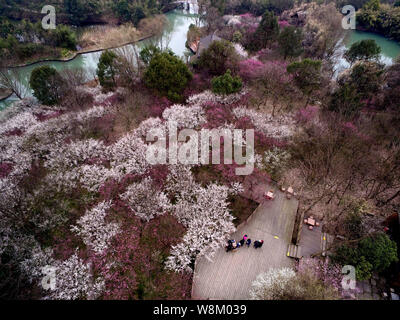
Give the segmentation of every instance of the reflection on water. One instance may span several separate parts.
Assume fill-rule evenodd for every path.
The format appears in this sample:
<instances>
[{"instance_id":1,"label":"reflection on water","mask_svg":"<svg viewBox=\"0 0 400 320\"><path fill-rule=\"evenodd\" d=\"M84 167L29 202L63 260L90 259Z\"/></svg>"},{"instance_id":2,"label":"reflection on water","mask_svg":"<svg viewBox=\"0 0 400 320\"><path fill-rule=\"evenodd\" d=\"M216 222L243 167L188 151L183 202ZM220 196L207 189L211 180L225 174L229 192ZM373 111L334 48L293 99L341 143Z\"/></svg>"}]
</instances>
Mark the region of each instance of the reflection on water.
<instances>
[{"instance_id":1,"label":"reflection on water","mask_svg":"<svg viewBox=\"0 0 400 320\"><path fill-rule=\"evenodd\" d=\"M145 45L151 43L163 49L170 48L174 53L183 58L187 56L189 52L185 45L187 33L190 25L198 23L197 15L189 13L185 15L184 11L175 10L166 14L168 22L162 34L145 40L140 42L136 45L128 45L123 47L124 50L133 50L133 46L137 46L139 50ZM29 66L20 68L23 84L28 87L29 78L32 70L39 66L46 65L52 66L59 71L67 69L76 69L80 68L84 70L88 81L95 78L97 66L101 52L95 52L79 55L71 61L44 62ZM12 97L0 102L0 110L8 106L17 99L14 95ZM194 12L192 9L190 12Z\"/></svg>"},{"instance_id":2,"label":"reflection on water","mask_svg":"<svg viewBox=\"0 0 400 320\"><path fill-rule=\"evenodd\" d=\"M342 39L340 44L337 50L338 59L336 65L336 75L350 67L350 65L343 57L346 50L354 43L358 41L369 39L374 39L381 49L380 62L386 65L391 65L396 58L400 56L400 44L395 41L386 38L380 35L368 32L364 32L355 30L350 30L346 35L344 39Z\"/></svg>"}]
</instances>

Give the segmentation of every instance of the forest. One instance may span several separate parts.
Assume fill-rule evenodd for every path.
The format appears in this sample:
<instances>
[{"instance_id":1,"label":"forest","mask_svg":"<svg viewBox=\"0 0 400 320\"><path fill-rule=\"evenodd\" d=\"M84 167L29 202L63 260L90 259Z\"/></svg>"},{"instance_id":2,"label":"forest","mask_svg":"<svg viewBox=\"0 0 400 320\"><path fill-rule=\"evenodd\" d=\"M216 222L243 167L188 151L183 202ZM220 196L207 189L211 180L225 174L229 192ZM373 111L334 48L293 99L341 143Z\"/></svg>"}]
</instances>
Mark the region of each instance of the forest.
<instances>
[{"instance_id":1,"label":"forest","mask_svg":"<svg viewBox=\"0 0 400 320\"><path fill-rule=\"evenodd\" d=\"M292 267L284 265L264 270L253 279L243 299L266 300L339 300L388 299L400 293L400 58L386 64L381 60L382 49L373 38L356 41L339 53L338 45L345 35L339 1L249 0L198 0L198 10L181 40L187 46L211 35L219 37L200 50L182 56L160 42L169 43L163 30L170 1L86 1L76 0L52 1L62 8L62 20L55 30L45 31L32 17L41 7L40 1L8 0L0 2L0 87L19 99L0 113L0 299L95 300L191 300L196 265L200 259L231 254L223 249L225 244L261 204L252 197L248 181L266 181L276 193L290 185L296 192L298 224L303 225L303 218L313 217L322 224L315 230L334 239L325 251L294 259L282 255ZM152 145L147 138L151 130L168 132L171 121L180 130L254 130L254 156L244 159L255 167L248 177L235 174L238 163L191 164L149 163L147 155ZM20 68L7 68L39 54L63 56L62 50L74 51L85 42L88 48L106 47L98 53L95 72L90 79L83 69L59 69L50 64L34 65L26 86L22 85ZM363 29L399 40L399 3L394 1L356 0L357 20ZM142 46L119 46L114 42L95 43L88 41L106 30L114 31L113 38L125 43L155 33L159 38ZM346 265L354 266L356 281L377 288L371 293L359 288L348 290L342 287L342 268ZM76 31L85 24L99 24L107 22L107 29L92 29L84 37ZM43 274L56 273L57 286L50 290L42 285ZM347 66L339 71L337 62L341 53ZM184 145L192 139L189 134L178 145ZM249 248L241 248L232 254L239 255ZM217 142L222 150L225 146L222 140Z\"/></svg>"}]
</instances>

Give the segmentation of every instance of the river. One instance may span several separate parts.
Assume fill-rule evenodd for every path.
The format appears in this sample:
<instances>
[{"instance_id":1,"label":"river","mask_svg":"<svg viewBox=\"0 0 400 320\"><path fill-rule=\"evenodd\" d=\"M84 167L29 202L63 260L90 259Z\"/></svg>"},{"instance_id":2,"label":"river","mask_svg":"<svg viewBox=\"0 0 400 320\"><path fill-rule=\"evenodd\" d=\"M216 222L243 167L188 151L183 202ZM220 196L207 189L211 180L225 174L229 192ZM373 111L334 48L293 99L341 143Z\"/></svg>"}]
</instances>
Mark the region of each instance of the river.
<instances>
[{"instance_id":1,"label":"river","mask_svg":"<svg viewBox=\"0 0 400 320\"><path fill-rule=\"evenodd\" d=\"M196 24L196 15L186 10L175 10L165 14L168 20L168 23L163 32L162 35L152 37L148 39L141 41L134 45L126 45L128 49L136 45L139 49L149 43L153 43L161 47L168 47L176 54L181 57L191 54L185 45L187 32L189 28L190 24ZM80 68L84 70L88 80L95 78L97 66L101 52L94 52L78 55L74 59L67 61L38 62L32 65L20 68L21 73L24 85L28 86L30 75L33 69L39 66L46 65L51 66L60 71L67 69L76 69ZM17 96L12 96L7 99L0 102L0 111L17 100L18 100Z\"/></svg>"},{"instance_id":2,"label":"river","mask_svg":"<svg viewBox=\"0 0 400 320\"><path fill-rule=\"evenodd\" d=\"M155 43L163 47L168 47L179 56L183 57L191 53L185 46L187 32L190 24L196 24L197 16L189 11L177 10L165 13L169 23L161 36L156 36L140 42L135 45L140 48L149 43ZM388 65L392 64L395 58L400 55L400 44L394 41L389 40L382 36L373 33L350 30L346 35L338 49L339 56L336 66L336 74L350 66L343 57L343 52L355 42L364 39L374 39L381 48L381 61ZM84 69L89 81L95 77L97 65L101 52L95 52L79 55L72 60L63 62L43 62L21 68L25 79L23 83L28 84L28 80L33 69L41 65L49 65L59 70L80 68ZM14 96L11 97L0 102L0 111L18 99ZM131 47L134 45L129 45L126 47Z\"/></svg>"},{"instance_id":3,"label":"river","mask_svg":"<svg viewBox=\"0 0 400 320\"><path fill-rule=\"evenodd\" d=\"M400 56L400 45L397 41L390 40L380 35L374 33L352 30L348 31L344 38L341 42L337 52L339 56L336 63L336 74L350 67L349 63L343 58L343 54L352 44L358 41L367 39L371 39L375 40L377 44L381 49L380 61L386 65L391 65L396 58Z\"/></svg>"}]
</instances>

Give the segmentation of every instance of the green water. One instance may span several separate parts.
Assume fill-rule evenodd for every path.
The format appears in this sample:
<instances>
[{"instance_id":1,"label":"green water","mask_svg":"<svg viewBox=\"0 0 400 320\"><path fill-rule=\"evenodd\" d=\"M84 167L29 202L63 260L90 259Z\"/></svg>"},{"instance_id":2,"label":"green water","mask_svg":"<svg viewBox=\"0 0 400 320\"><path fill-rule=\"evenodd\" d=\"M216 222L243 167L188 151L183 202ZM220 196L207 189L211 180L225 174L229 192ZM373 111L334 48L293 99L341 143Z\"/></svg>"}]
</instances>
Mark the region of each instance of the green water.
<instances>
[{"instance_id":1,"label":"green water","mask_svg":"<svg viewBox=\"0 0 400 320\"><path fill-rule=\"evenodd\" d=\"M368 39L374 39L381 49L380 61L386 65L391 65L396 58L400 56L400 45L397 41L390 40L380 35L368 32L364 32L355 30L350 30L346 35L341 44L337 50L338 56L336 63L335 72L335 76L339 75L341 72L350 67L350 64L345 60L343 56L346 50L349 49L352 44L358 41Z\"/></svg>"},{"instance_id":2,"label":"green water","mask_svg":"<svg viewBox=\"0 0 400 320\"><path fill-rule=\"evenodd\" d=\"M191 54L185 46L186 39L186 35L190 25L196 23L196 15L187 14L177 10L166 14L168 21L168 23L162 35L153 37L140 42L136 45L139 49L148 43L152 43L160 47L164 48L168 47L176 54L181 57ZM71 61L42 62L20 68L23 84L28 87L30 75L33 69L39 66L46 65L52 66L59 71L66 69L76 69L80 68L84 70L88 81L96 77L96 73L97 65L101 52L95 52L79 55ZM13 96L0 102L0 111L18 99ZM125 46L128 50L133 48L134 44Z\"/></svg>"},{"instance_id":3,"label":"green water","mask_svg":"<svg viewBox=\"0 0 400 320\"><path fill-rule=\"evenodd\" d=\"M381 57L384 61L395 60L400 54L400 45L398 42L390 40L384 37L377 34L367 32L363 32L354 30L349 33L345 40L345 44L348 49L353 43L362 40L371 39L375 40L378 45L380 46L381 50Z\"/></svg>"}]
</instances>

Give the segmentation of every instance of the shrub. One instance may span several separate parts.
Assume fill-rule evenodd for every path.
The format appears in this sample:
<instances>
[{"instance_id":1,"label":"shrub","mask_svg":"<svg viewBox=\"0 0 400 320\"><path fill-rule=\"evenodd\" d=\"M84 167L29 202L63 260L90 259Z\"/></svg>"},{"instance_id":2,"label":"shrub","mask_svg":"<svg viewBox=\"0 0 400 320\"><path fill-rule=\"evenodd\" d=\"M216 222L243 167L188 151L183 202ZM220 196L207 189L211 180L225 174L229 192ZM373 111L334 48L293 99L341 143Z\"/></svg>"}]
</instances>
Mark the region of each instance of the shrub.
<instances>
[{"instance_id":1,"label":"shrub","mask_svg":"<svg viewBox=\"0 0 400 320\"><path fill-rule=\"evenodd\" d=\"M262 76L264 69L264 64L260 61L256 59L252 58L240 61L239 66L239 73L241 77L245 80L254 80Z\"/></svg>"},{"instance_id":2,"label":"shrub","mask_svg":"<svg viewBox=\"0 0 400 320\"><path fill-rule=\"evenodd\" d=\"M140 51L139 56L140 54L140 59L142 60L144 64L148 66L152 58L155 54L161 53L161 50L157 47L154 45L151 44L146 46Z\"/></svg>"},{"instance_id":3,"label":"shrub","mask_svg":"<svg viewBox=\"0 0 400 320\"><path fill-rule=\"evenodd\" d=\"M362 280L369 279L373 272L382 272L390 266L392 262L398 262L397 251L397 246L395 242L391 240L386 234L380 233L363 239L360 241L356 247L351 247L345 244L336 249L332 256L333 260L344 265L353 265L356 269L356 273L357 279Z\"/></svg>"},{"instance_id":4,"label":"shrub","mask_svg":"<svg viewBox=\"0 0 400 320\"><path fill-rule=\"evenodd\" d=\"M240 77L236 76L232 77L231 73L232 72L228 69L226 73L223 75L216 77L213 78L211 82L212 86L212 90L214 93L226 95L224 94L230 94L235 93L240 91L242 87L242 81Z\"/></svg>"},{"instance_id":5,"label":"shrub","mask_svg":"<svg viewBox=\"0 0 400 320\"><path fill-rule=\"evenodd\" d=\"M52 36L53 34L54 41L56 46L72 50L75 50L76 48L77 43L76 34L72 31L70 27L63 25L58 25L56 29L54 30Z\"/></svg>"},{"instance_id":6,"label":"shrub","mask_svg":"<svg viewBox=\"0 0 400 320\"><path fill-rule=\"evenodd\" d=\"M155 54L152 58L144 75L144 81L148 87L158 90L161 94L166 96L173 101L177 101L181 99L181 95L188 83L192 78L192 74L184 62L171 52L165 50L164 52Z\"/></svg>"},{"instance_id":7,"label":"shrub","mask_svg":"<svg viewBox=\"0 0 400 320\"><path fill-rule=\"evenodd\" d=\"M36 68L32 71L29 84L33 91L34 96L42 103L48 105L52 105L56 104L61 100L63 83L62 79L58 73L54 68L47 66L42 66Z\"/></svg>"},{"instance_id":8,"label":"shrub","mask_svg":"<svg viewBox=\"0 0 400 320\"><path fill-rule=\"evenodd\" d=\"M39 53L43 52L43 46L36 44L32 43L28 43L26 44L22 44L16 47L16 54L17 54L19 58L23 59L30 58Z\"/></svg>"}]
</instances>

